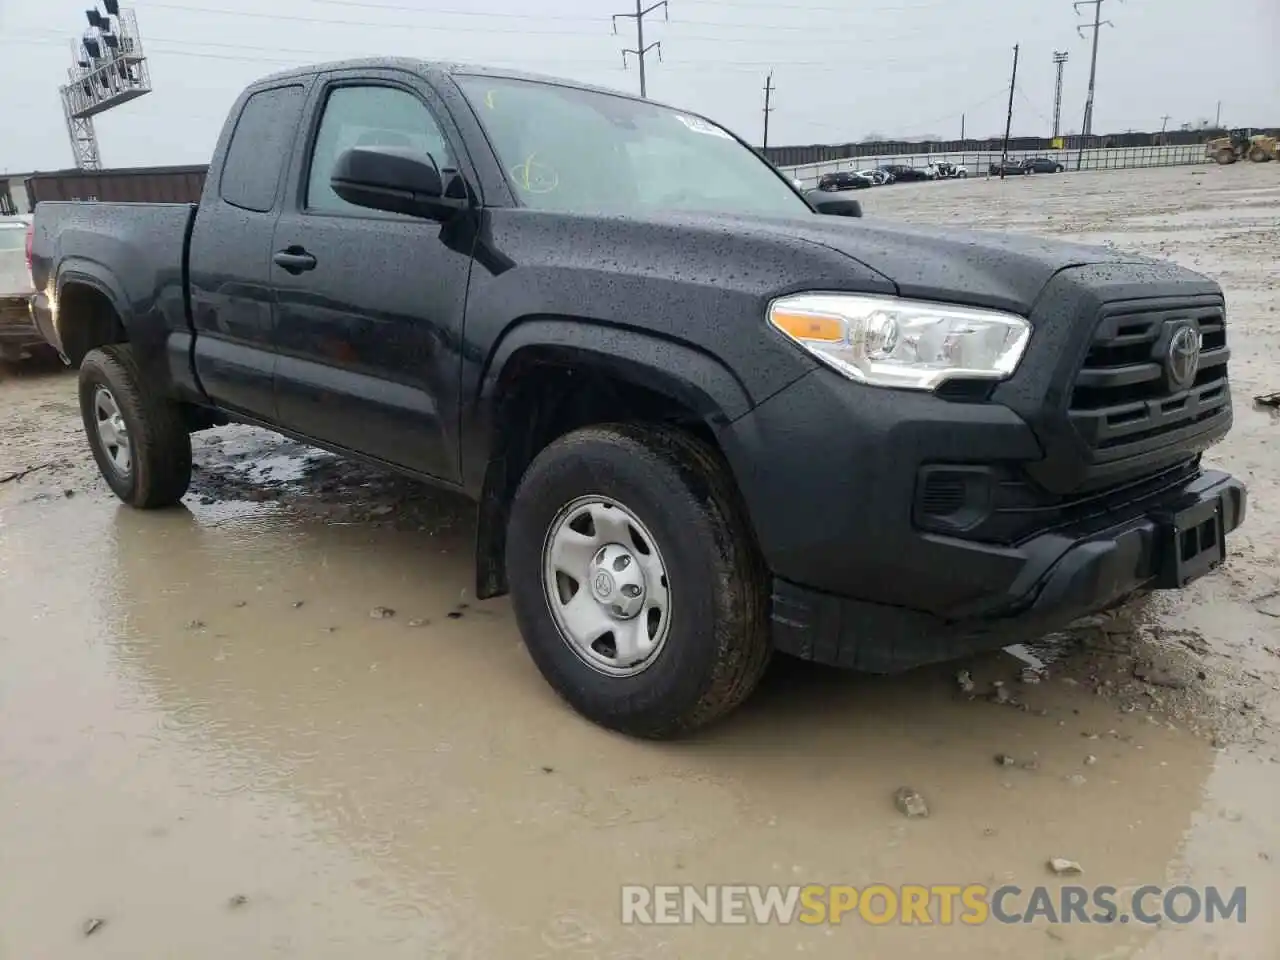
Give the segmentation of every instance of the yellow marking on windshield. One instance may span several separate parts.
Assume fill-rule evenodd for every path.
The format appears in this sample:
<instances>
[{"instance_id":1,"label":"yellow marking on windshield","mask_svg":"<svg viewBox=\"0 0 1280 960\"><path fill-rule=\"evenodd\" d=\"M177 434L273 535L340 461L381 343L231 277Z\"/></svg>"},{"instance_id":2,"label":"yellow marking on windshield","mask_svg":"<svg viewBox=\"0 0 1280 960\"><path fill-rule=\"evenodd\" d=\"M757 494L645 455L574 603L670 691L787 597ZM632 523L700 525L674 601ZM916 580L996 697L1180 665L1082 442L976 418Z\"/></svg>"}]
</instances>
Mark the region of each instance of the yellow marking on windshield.
<instances>
[{"instance_id":1,"label":"yellow marking on windshield","mask_svg":"<svg viewBox=\"0 0 1280 960\"><path fill-rule=\"evenodd\" d=\"M526 192L534 194L545 194L553 192L558 188L559 180L558 173L548 165L536 163L537 152L530 154L523 163L516 166L510 172L513 179L518 187Z\"/></svg>"}]
</instances>

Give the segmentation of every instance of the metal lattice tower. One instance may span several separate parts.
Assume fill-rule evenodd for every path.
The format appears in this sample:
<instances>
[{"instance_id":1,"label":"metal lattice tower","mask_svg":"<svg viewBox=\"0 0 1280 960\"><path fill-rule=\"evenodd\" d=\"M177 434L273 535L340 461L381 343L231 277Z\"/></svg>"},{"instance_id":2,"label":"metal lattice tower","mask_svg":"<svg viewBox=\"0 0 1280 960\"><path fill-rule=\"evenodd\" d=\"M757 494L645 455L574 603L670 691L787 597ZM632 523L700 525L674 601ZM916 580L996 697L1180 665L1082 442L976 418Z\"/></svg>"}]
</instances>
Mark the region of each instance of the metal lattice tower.
<instances>
[{"instance_id":1,"label":"metal lattice tower","mask_svg":"<svg viewBox=\"0 0 1280 960\"><path fill-rule=\"evenodd\" d=\"M1053 55L1053 61L1056 67L1055 99L1054 103L1052 136L1056 139L1060 134L1060 127L1062 100L1064 64L1068 61L1068 53L1064 51L1055 51Z\"/></svg>"},{"instance_id":2,"label":"metal lattice tower","mask_svg":"<svg viewBox=\"0 0 1280 960\"><path fill-rule=\"evenodd\" d=\"M101 159L93 120L94 116L150 92L149 72L133 10L120 8L118 0L103 0L105 15L95 7L86 11L89 28L79 40L72 42L72 65L68 71L68 83L59 88L76 167L89 170L101 169Z\"/></svg>"}]
</instances>

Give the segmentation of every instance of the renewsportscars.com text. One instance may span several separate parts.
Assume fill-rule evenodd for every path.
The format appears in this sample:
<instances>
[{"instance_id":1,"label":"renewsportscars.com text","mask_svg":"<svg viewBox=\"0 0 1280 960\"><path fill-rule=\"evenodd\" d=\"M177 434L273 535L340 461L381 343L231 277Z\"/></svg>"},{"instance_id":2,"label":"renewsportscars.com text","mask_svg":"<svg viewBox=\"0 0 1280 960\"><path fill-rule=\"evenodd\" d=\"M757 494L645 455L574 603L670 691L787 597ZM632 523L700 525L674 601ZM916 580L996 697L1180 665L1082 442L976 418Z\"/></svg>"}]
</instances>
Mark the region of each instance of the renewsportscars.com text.
<instances>
[{"instance_id":1,"label":"renewsportscars.com text","mask_svg":"<svg viewBox=\"0 0 1280 960\"><path fill-rule=\"evenodd\" d=\"M874 885L865 886L808 884L785 886L737 885L632 885L621 888L622 923L643 925L716 924L840 924L847 921L876 925L1027 924L1039 921L1053 924L1170 923L1246 922L1246 888L1232 888L1146 885L1121 889L1113 886L1019 887L1011 884L993 888L980 884L956 885Z\"/></svg>"}]
</instances>

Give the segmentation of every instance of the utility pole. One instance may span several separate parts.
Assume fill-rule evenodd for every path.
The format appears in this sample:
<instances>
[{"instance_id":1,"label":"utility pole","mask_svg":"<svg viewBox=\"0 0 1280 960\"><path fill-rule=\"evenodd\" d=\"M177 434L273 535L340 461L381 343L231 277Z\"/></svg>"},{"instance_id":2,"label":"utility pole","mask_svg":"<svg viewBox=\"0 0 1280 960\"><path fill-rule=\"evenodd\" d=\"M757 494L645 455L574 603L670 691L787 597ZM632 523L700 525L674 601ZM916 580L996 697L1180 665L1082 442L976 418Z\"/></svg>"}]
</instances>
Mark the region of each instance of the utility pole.
<instances>
[{"instance_id":1,"label":"utility pole","mask_svg":"<svg viewBox=\"0 0 1280 960\"><path fill-rule=\"evenodd\" d=\"M1064 66L1068 59L1068 51L1054 51L1053 56L1056 72L1055 95L1054 105L1052 137L1056 140L1060 134Z\"/></svg>"},{"instance_id":2,"label":"utility pole","mask_svg":"<svg viewBox=\"0 0 1280 960\"><path fill-rule=\"evenodd\" d=\"M1092 29L1092 44L1091 63L1084 119L1082 129L1082 138L1092 134L1096 79L1097 61L1100 27L1104 25L1115 26L1109 21L1102 21L1101 16L1102 5L1106 0L1076 0L1074 6L1077 14L1082 6L1094 5L1095 17L1092 25L1081 25L1076 28L1082 39L1086 29Z\"/></svg>"},{"instance_id":3,"label":"utility pole","mask_svg":"<svg viewBox=\"0 0 1280 960\"><path fill-rule=\"evenodd\" d=\"M764 118L763 149L767 152L769 129L769 116L773 109L771 105L771 94L775 88L772 86L772 70L767 77L764 89L764 103L763 114Z\"/></svg>"},{"instance_id":4,"label":"utility pole","mask_svg":"<svg viewBox=\"0 0 1280 960\"><path fill-rule=\"evenodd\" d=\"M1168 121L1171 119L1171 115L1162 115L1162 122L1161 133L1166 133Z\"/></svg>"},{"instance_id":5,"label":"utility pole","mask_svg":"<svg viewBox=\"0 0 1280 960\"><path fill-rule=\"evenodd\" d=\"M1011 126L1013 103L1016 81L1019 52L1019 45L1015 45L1014 50L1013 65L1011 77L1005 134L1004 139L1000 175L1001 180L1005 180L1005 167L1007 163Z\"/></svg>"},{"instance_id":6,"label":"utility pole","mask_svg":"<svg viewBox=\"0 0 1280 960\"><path fill-rule=\"evenodd\" d=\"M1215 129L1220 130L1221 128L1221 114L1222 102L1220 99L1217 103L1217 109L1215 121Z\"/></svg>"},{"instance_id":7,"label":"utility pole","mask_svg":"<svg viewBox=\"0 0 1280 960\"><path fill-rule=\"evenodd\" d=\"M960 139L962 143L965 141L966 123L966 114L962 113L961 122L961 126Z\"/></svg>"},{"instance_id":8,"label":"utility pole","mask_svg":"<svg viewBox=\"0 0 1280 960\"><path fill-rule=\"evenodd\" d=\"M656 41L646 46L644 40L644 17L661 7L665 18L669 19L667 0L659 0L647 7L642 6L644 0L636 0L636 8L634 13L615 14L612 16L613 32L617 35L617 21L621 18L636 20L637 46L633 49L624 49L622 53L625 70L627 64L627 54L636 55L639 65L640 94L642 98L647 98L645 56L651 50L656 50L661 61L661 42Z\"/></svg>"}]
</instances>

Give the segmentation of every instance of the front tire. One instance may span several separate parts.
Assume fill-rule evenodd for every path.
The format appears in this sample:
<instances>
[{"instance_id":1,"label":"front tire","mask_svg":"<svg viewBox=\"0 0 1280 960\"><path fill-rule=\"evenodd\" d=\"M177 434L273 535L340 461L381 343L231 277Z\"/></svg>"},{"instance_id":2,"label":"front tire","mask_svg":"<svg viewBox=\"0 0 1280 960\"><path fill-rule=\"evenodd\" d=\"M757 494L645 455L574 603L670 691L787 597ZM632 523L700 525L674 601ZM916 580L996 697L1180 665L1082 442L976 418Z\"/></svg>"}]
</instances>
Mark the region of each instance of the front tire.
<instances>
[{"instance_id":1,"label":"front tire","mask_svg":"<svg viewBox=\"0 0 1280 960\"><path fill-rule=\"evenodd\" d=\"M682 735L726 715L754 690L769 661L768 576L726 464L715 449L679 430L653 425L614 424L582 428L553 442L537 456L524 475L513 501L507 540L506 565L516 617L530 655L549 684L579 713L600 725L635 736L659 739Z\"/></svg>"},{"instance_id":2,"label":"front tire","mask_svg":"<svg viewBox=\"0 0 1280 960\"><path fill-rule=\"evenodd\" d=\"M89 352L81 363L79 377L79 399L86 436L103 478L121 501L138 508L149 509L170 506L179 502L189 486L192 469L190 436L174 403L148 386L137 365L131 345L113 344Z\"/></svg>"}]
</instances>

